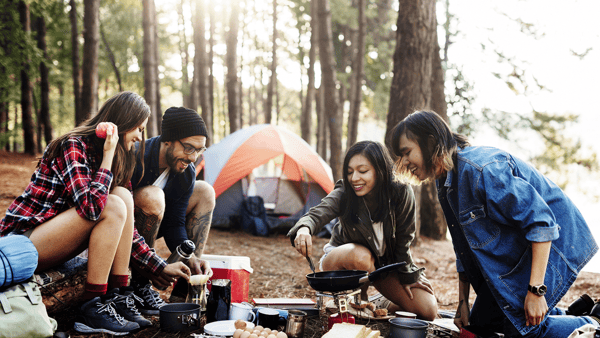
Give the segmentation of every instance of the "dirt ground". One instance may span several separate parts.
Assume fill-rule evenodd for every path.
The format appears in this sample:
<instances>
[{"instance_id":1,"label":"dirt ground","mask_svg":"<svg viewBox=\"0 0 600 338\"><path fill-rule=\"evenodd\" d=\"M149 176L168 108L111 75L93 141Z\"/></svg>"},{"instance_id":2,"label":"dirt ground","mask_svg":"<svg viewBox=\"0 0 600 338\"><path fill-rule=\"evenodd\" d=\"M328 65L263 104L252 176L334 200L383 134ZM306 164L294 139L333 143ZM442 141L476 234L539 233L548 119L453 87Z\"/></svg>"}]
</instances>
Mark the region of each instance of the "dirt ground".
<instances>
[{"instance_id":1,"label":"dirt ground","mask_svg":"<svg viewBox=\"0 0 600 338\"><path fill-rule=\"evenodd\" d=\"M241 232L235 232L213 229L210 233L208 242L205 249L205 254L246 256L250 258L253 272L250 276L249 298L261 297L272 298L288 297L293 298L310 298L316 301L316 292L308 285L305 275L311 272L305 258L299 255L290 245L289 239L283 235L272 236L267 238L254 236ZM454 311L457 304L457 288L458 282L454 262L454 254L450 241L436 241L422 237L412 249L413 257L418 265L426 267L427 276L433 284L440 309ZM12 201L23 192L36 165L36 159L31 156L0 151L0 216L4 213ZM587 272L582 272L574 285L558 305L565 307L584 292L595 298L600 296L600 274ZM73 337L82 337L72 330L76 308L53 316L59 321L59 331L66 331ZM131 335L135 337L189 337L189 334L170 334L160 331L158 318L153 318L154 323L152 327ZM304 338L321 337L322 322L314 319L309 322ZM170 253L160 240L156 250L162 257L167 257ZM376 329L386 330L386 323L370 321L367 325ZM315 238L315 247L320 248L329 240L320 238ZM166 300L170 292L170 288L161 293ZM320 250L316 250L315 262L319 259ZM106 335L87 335L84 337L102 337Z\"/></svg>"}]
</instances>

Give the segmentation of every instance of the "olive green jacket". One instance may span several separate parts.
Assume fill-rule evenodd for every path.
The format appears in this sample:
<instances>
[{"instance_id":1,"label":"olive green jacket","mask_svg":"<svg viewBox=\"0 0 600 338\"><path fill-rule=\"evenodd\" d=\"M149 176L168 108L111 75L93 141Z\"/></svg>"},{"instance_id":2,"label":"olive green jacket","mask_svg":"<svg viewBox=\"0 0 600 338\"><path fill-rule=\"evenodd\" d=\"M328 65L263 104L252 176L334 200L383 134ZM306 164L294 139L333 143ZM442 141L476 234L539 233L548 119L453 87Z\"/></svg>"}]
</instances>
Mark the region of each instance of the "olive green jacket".
<instances>
[{"instance_id":1,"label":"olive green jacket","mask_svg":"<svg viewBox=\"0 0 600 338\"><path fill-rule=\"evenodd\" d=\"M410 245L414 238L416 229L415 204L414 192L410 186L395 182L396 201L402 201L393 206L390 200L389 215L383 221L385 248L384 256L378 257L376 253L376 238L366 205L359 205L357 212L359 223L344 224L339 217L333 229L330 244L337 247L349 243L359 244L369 249L375 258L375 264L377 268L394 263L401 262L407 263L397 274L402 284L410 284L416 282L424 268L418 268L413 262L410 250ZM287 234L293 245L298 229L304 226L308 227L313 235L317 233L333 219L342 215L341 199L344 193L343 181L339 180L336 184L333 191L323 198L320 204L310 209L308 213L303 216Z\"/></svg>"}]
</instances>

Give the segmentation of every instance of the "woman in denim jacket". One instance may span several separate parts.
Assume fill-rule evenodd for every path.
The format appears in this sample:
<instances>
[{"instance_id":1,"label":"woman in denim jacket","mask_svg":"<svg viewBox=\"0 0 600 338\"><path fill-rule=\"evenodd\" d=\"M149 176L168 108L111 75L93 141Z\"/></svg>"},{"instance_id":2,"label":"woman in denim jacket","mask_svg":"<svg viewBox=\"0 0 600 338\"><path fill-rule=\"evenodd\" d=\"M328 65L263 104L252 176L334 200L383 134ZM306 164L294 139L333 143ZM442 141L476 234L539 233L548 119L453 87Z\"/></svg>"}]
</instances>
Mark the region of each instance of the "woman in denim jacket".
<instances>
[{"instance_id":1,"label":"woman in denim jacket","mask_svg":"<svg viewBox=\"0 0 600 338\"><path fill-rule=\"evenodd\" d=\"M587 316L568 316L556 306L575 280L583 267L599 249L581 213L561 189L529 164L508 153L492 147L471 147L464 135L453 133L445 122L434 112L420 111L408 116L392 130L392 150L398 157L396 168L405 181L417 184L431 179L436 180L439 200L445 215L457 258L457 270L459 274L459 302L454 323L460 328L469 324L486 327L509 336L546 337L566 337L576 329L588 323L598 325L597 319ZM470 285L475 290L477 297L470 312L468 301Z\"/></svg>"},{"instance_id":2,"label":"woman in denim jacket","mask_svg":"<svg viewBox=\"0 0 600 338\"><path fill-rule=\"evenodd\" d=\"M385 301L388 311L404 310L412 312L424 319L433 320L437 313L437 304L431 285L422 272L413 262L410 251L410 244L414 238L415 228L415 198L410 186L398 182L393 177L393 162L387 150L382 144L371 141L363 141L355 144L348 151L344 160L343 169L345 174L343 180L338 181L333 191L298 221L288 234L297 251L304 255L311 254L312 248L311 234L317 233L332 220L339 216L339 221L334 227L330 241L324 248L325 255L321 259L320 270L361 270L371 272L380 267L399 262L407 262L402 271L391 273L374 283L376 289L394 304ZM363 299L366 298L366 288L363 288Z\"/></svg>"}]
</instances>

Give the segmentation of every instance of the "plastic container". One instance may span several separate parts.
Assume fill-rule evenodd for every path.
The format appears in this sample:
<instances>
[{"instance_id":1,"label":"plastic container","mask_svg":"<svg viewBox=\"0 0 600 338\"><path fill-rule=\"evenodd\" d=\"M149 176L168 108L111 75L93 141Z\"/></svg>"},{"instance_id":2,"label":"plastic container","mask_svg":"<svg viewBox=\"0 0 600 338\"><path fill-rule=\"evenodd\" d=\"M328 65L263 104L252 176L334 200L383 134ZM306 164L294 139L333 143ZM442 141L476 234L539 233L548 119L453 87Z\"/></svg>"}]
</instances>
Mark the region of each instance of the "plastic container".
<instances>
[{"instance_id":1,"label":"plastic container","mask_svg":"<svg viewBox=\"0 0 600 338\"><path fill-rule=\"evenodd\" d=\"M221 279L227 279L231 280L231 303L239 303L248 302L249 294L249 278L253 270L250 265L250 258L243 256L206 255L202 255L202 259L208 261L213 271L213 275L208 284L209 291L211 290L212 284L212 280Z\"/></svg>"}]
</instances>

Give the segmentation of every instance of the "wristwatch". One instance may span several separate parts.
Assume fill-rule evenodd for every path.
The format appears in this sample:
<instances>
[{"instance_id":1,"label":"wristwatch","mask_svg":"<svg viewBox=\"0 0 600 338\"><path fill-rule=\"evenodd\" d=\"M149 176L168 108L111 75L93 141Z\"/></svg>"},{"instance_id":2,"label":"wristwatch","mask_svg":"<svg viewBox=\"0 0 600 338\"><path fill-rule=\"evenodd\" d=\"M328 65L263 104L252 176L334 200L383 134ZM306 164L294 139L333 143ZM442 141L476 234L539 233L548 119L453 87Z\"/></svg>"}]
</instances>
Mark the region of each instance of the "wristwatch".
<instances>
[{"instance_id":1,"label":"wristwatch","mask_svg":"<svg viewBox=\"0 0 600 338\"><path fill-rule=\"evenodd\" d=\"M541 284L536 286L528 285L528 291L529 291L538 296L542 296L546 293L547 289L547 286L543 284Z\"/></svg>"}]
</instances>

